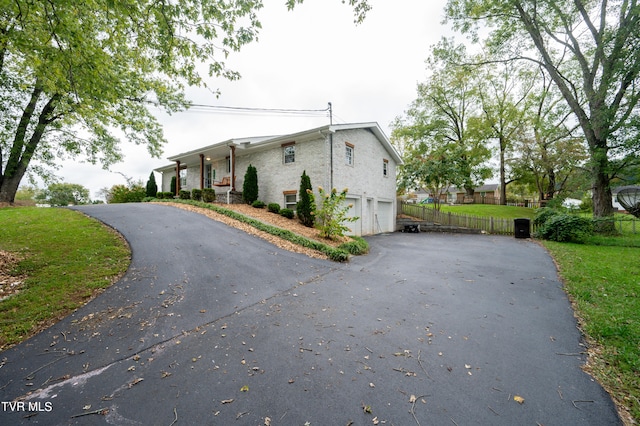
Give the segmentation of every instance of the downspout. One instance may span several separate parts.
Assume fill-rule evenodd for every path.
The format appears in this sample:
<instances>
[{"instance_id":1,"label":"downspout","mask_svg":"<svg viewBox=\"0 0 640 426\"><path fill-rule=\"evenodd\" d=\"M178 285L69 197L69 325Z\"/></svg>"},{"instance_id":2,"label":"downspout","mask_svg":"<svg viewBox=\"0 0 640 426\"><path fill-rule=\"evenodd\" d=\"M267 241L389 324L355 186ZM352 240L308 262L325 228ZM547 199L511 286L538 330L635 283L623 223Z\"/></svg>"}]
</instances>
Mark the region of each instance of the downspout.
<instances>
[{"instance_id":1,"label":"downspout","mask_svg":"<svg viewBox=\"0 0 640 426\"><path fill-rule=\"evenodd\" d=\"M200 158L200 189L202 190L204 187L204 154L199 154Z\"/></svg>"},{"instance_id":2,"label":"downspout","mask_svg":"<svg viewBox=\"0 0 640 426\"><path fill-rule=\"evenodd\" d=\"M334 185L333 186L334 178L334 169L333 148L333 133L330 129L329 133L330 155L330 187L327 189L330 191L333 189Z\"/></svg>"}]
</instances>

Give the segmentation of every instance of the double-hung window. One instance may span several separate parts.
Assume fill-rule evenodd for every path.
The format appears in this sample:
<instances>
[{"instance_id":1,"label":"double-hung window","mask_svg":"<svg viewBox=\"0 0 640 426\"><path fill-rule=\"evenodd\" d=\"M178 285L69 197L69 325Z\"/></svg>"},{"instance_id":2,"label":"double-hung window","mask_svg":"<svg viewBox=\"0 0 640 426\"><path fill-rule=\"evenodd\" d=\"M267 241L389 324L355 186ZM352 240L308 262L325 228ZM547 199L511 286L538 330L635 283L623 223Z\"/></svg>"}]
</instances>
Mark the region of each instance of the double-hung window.
<instances>
[{"instance_id":1,"label":"double-hung window","mask_svg":"<svg viewBox=\"0 0 640 426\"><path fill-rule=\"evenodd\" d=\"M289 190L291 191L284 191L284 207L295 211L296 210L297 200L297 191L293 190Z\"/></svg>"},{"instance_id":2,"label":"double-hung window","mask_svg":"<svg viewBox=\"0 0 640 426\"><path fill-rule=\"evenodd\" d=\"M292 143L287 143L282 145L283 149L283 160L284 164L288 164L296 162L295 161L295 142L290 142Z\"/></svg>"},{"instance_id":3,"label":"double-hung window","mask_svg":"<svg viewBox=\"0 0 640 426\"><path fill-rule=\"evenodd\" d=\"M345 160L347 165L353 166L354 162L354 145L347 142L345 145Z\"/></svg>"}]
</instances>

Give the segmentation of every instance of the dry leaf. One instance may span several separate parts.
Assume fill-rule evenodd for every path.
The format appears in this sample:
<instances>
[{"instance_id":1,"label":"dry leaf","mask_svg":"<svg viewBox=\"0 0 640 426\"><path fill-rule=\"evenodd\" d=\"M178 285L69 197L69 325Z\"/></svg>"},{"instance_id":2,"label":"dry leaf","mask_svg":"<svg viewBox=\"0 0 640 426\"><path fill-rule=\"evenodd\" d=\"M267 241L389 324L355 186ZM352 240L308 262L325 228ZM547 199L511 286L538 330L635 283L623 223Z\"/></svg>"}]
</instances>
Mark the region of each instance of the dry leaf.
<instances>
[{"instance_id":1,"label":"dry leaf","mask_svg":"<svg viewBox=\"0 0 640 426\"><path fill-rule=\"evenodd\" d=\"M523 404L525 400L524 399L523 397L516 395L513 399L520 404Z\"/></svg>"},{"instance_id":2,"label":"dry leaf","mask_svg":"<svg viewBox=\"0 0 640 426\"><path fill-rule=\"evenodd\" d=\"M465 364L465 368L467 369L471 369L471 365Z\"/></svg>"},{"instance_id":3,"label":"dry leaf","mask_svg":"<svg viewBox=\"0 0 640 426\"><path fill-rule=\"evenodd\" d=\"M135 370L135 366L131 366L126 370L129 371L133 371Z\"/></svg>"},{"instance_id":4,"label":"dry leaf","mask_svg":"<svg viewBox=\"0 0 640 426\"><path fill-rule=\"evenodd\" d=\"M271 426L271 419L269 417L265 417L264 424L264 426Z\"/></svg>"},{"instance_id":5,"label":"dry leaf","mask_svg":"<svg viewBox=\"0 0 640 426\"><path fill-rule=\"evenodd\" d=\"M370 388L375 388L375 384L373 383L369 383Z\"/></svg>"},{"instance_id":6,"label":"dry leaf","mask_svg":"<svg viewBox=\"0 0 640 426\"><path fill-rule=\"evenodd\" d=\"M249 390L249 389L248 385L245 385L241 387L240 390L242 392L248 392Z\"/></svg>"},{"instance_id":7,"label":"dry leaf","mask_svg":"<svg viewBox=\"0 0 640 426\"><path fill-rule=\"evenodd\" d=\"M414 403L417 399L417 397L416 396L412 394L410 397L409 402L410 403Z\"/></svg>"},{"instance_id":8,"label":"dry leaf","mask_svg":"<svg viewBox=\"0 0 640 426\"><path fill-rule=\"evenodd\" d=\"M233 402L235 400L233 399L225 399L227 400L223 400L222 399L221 404L228 404Z\"/></svg>"},{"instance_id":9,"label":"dry leaf","mask_svg":"<svg viewBox=\"0 0 640 426\"><path fill-rule=\"evenodd\" d=\"M374 425L378 425L379 423L379 421L377 417L374 417L372 420L372 421Z\"/></svg>"}]
</instances>

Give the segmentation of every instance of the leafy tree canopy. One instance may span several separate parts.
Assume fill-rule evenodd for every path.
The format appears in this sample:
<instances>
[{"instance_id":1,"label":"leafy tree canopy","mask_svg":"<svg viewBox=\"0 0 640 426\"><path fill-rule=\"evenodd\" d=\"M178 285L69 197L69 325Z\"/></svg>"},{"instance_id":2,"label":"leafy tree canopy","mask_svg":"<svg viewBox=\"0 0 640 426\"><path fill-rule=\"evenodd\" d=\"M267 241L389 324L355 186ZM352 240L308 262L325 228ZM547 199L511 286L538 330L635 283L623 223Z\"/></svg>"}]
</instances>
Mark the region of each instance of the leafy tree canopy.
<instances>
[{"instance_id":1,"label":"leafy tree canopy","mask_svg":"<svg viewBox=\"0 0 640 426\"><path fill-rule=\"evenodd\" d=\"M62 183L55 183L49 185L47 189L43 191L36 196L37 201L48 204L52 206L62 206L86 204L90 202L89 190L80 184Z\"/></svg>"},{"instance_id":2,"label":"leafy tree canopy","mask_svg":"<svg viewBox=\"0 0 640 426\"><path fill-rule=\"evenodd\" d=\"M199 65L207 63L209 76L236 79L240 74L227 68L224 61L229 53L254 40L261 26L256 13L262 8L262 0L191 0L169 1L59 0L53 1L3 0L0 9L0 142L0 201L12 202L21 179L28 170L43 173L44 168L55 168L55 160L65 156L84 157L92 163L100 163L106 168L121 159L120 139L147 146L151 155L159 156L164 140L161 126L147 107L155 105L171 113L189 106L182 91L186 85L205 85ZM369 8L366 1L349 0L359 21ZM302 0L290 0L286 3L291 8Z\"/></svg>"}]
</instances>

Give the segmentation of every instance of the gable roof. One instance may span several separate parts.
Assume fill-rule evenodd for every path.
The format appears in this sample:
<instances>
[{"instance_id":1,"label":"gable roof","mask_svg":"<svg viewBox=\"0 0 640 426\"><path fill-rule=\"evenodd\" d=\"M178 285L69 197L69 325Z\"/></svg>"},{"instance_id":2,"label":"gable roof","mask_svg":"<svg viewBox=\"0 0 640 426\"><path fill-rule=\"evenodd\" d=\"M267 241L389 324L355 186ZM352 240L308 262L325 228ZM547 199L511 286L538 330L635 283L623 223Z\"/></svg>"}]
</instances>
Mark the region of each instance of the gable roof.
<instances>
[{"instance_id":1,"label":"gable roof","mask_svg":"<svg viewBox=\"0 0 640 426\"><path fill-rule=\"evenodd\" d=\"M402 159L385 134L376 122L369 122L367 123L360 123L328 125L290 134L239 138L234 138L168 157L168 160L173 162L180 161L185 164L198 164L200 160L200 154L214 158L221 158L229 155L231 145L236 147L236 153L241 155L239 151L253 152L274 147L288 141L303 141L307 139L313 139L317 138L318 134L323 135L340 131L365 129L369 130L374 134L381 144L397 164L402 164ZM155 169L157 171L165 171L174 169L175 163Z\"/></svg>"}]
</instances>

